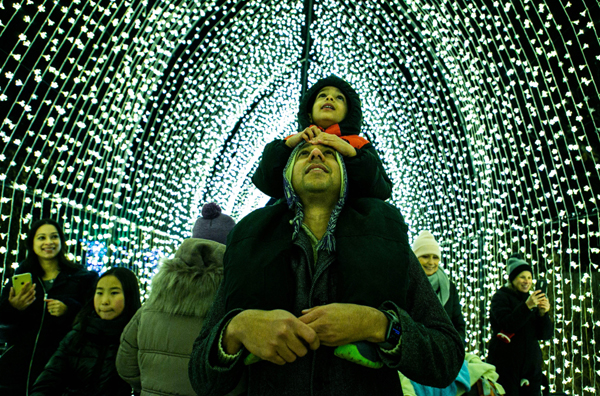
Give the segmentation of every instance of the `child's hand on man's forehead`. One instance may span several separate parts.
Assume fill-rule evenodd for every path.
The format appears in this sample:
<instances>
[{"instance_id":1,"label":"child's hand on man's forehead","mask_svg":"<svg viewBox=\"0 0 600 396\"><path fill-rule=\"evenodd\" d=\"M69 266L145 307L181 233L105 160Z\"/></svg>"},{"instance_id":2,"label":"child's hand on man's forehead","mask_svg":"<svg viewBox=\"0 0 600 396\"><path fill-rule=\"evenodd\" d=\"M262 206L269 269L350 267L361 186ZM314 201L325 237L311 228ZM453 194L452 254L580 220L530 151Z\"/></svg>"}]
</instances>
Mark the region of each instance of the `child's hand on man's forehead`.
<instances>
[{"instance_id":1,"label":"child's hand on man's forehead","mask_svg":"<svg viewBox=\"0 0 600 396\"><path fill-rule=\"evenodd\" d=\"M312 144L320 144L329 146L333 148L340 153L343 157L354 157L356 154L356 149L346 141L335 135L321 132L318 136L311 141Z\"/></svg>"}]
</instances>

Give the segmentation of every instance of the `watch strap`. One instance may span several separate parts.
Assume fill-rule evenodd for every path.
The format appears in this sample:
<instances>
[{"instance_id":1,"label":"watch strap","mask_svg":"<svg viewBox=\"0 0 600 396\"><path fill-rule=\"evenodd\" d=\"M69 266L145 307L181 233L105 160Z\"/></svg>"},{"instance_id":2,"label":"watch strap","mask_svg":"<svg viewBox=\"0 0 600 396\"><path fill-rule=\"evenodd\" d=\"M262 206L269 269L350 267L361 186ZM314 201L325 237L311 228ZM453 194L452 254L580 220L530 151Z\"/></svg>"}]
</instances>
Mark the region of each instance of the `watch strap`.
<instances>
[{"instance_id":1,"label":"watch strap","mask_svg":"<svg viewBox=\"0 0 600 396\"><path fill-rule=\"evenodd\" d=\"M396 313L393 311L380 310L388 319L388 325L385 337L386 337L385 341L377 344L381 348L385 350L391 350L397 347L400 341L402 330L401 325Z\"/></svg>"}]
</instances>

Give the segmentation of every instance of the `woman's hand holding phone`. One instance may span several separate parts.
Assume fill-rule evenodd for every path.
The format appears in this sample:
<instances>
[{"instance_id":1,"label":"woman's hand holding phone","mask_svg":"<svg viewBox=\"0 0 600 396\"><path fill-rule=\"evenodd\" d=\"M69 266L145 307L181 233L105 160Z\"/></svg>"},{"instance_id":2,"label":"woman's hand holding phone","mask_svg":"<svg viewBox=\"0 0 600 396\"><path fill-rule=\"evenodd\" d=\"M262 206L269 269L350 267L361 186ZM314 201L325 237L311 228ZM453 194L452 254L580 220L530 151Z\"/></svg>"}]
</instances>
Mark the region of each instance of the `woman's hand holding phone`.
<instances>
[{"instance_id":1,"label":"woman's hand holding phone","mask_svg":"<svg viewBox=\"0 0 600 396\"><path fill-rule=\"evenodd\" d=\"M26 282L17 294L12 286L10 289L8 301L16 310L22 311L29 307L36 299L35 294L35 290L36 286L34 283L32 286L31 282Z\"/></svg>"}]
</instances>

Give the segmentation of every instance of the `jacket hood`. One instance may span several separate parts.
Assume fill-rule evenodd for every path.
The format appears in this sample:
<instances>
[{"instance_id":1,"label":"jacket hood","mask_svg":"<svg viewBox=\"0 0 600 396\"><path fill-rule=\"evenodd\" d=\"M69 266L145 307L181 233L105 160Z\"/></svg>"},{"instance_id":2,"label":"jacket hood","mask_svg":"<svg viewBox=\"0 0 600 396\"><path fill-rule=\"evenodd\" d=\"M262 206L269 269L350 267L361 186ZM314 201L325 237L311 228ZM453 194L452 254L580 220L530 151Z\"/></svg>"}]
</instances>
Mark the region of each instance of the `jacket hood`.
<instances>
[{"instance_id":1,"label":"jacket hood","mask_svg":"<svg viewBox=\"0 0 600 396\"><path fill-rule=\"evenodd\" d=\"M304 215L302 202L292 187L292 173L298 152L304 147L304 144L298 144L291 153L283 172L284 184L284 192L288 206L290 209L295 211L295 215L292 221L293 229L292 241L296 239L303 223L303 219ZM341 155L336 150L336 157L341 173L341 189L339 198L332 212L326 232L323 237L318 243L317 250L327 250L331 253L335 251L335 238L334 233L338 218L346 201L347 189L348 184L345 164Z\"/></svg>"},{"instance_id":2,"label":"jacket hood","mask_svg":"<svg viewBox=\"0 0 600 396\"><path fill-rule=\"evenodd\" d=\"M301 99L298 114L299 132L313 124L310 120L309 115L312 111L312 107L315 101L316 96L321 89L327 86L333 86L339 89L346 97L348 107L346 116L343 121L339 123L340 130L342 136L349 135L359 135L361 131L362 121L362 113L360 97L354 89L344 80L334 75L318 80L305 94Z\"/></svg>"},{"instance_id":3,"label":"jacket hood","mask_svg":"<svg viewBox=\"0 0 600 396\"><path fill-rule=\"evenodd\" d=\"M172 259L163 259L158 272L152 279L150 296L144 307L148 309L158 310L166 313L202 317L206 315L213 302L214 296L223 278L223 258L225 250L225 245L213 241L195 238L191 238L184 241Z\"/></svg>"}]
</instances>

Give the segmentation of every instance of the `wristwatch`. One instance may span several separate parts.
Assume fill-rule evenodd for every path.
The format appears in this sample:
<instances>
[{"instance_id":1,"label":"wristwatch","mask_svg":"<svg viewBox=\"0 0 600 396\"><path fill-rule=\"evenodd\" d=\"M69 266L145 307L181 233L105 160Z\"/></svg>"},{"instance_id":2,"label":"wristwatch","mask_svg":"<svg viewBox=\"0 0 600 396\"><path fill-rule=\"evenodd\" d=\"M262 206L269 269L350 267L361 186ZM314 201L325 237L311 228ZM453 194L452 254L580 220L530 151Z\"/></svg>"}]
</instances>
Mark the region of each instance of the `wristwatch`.
<instances>
[{"instance_id":1,"label":"wristwatch","mask_svg":"<svg viewBox=\"0 0 600 396\"><path fill-rule=\"evenodd\" d=\"M386 333L385 341L377 344L380 348L388 350L394 349L398 344L400 340L402 333L402 329L401 324L395 312L393 311L384 311L380 311L387 317L389 322L388 327Z\"/></svg>"}]
</instances>

